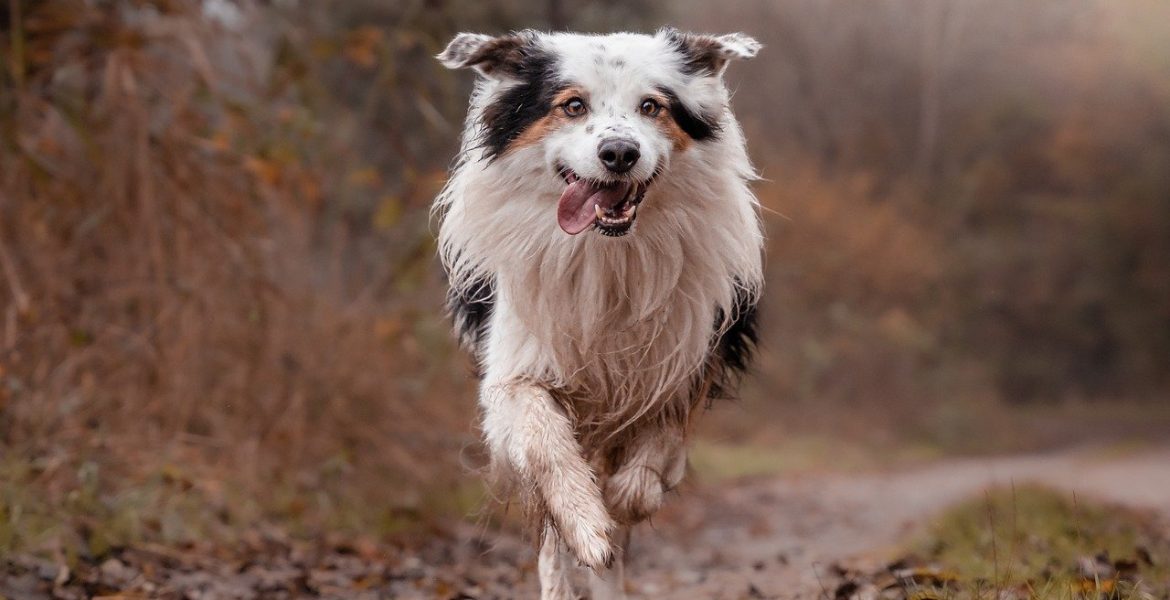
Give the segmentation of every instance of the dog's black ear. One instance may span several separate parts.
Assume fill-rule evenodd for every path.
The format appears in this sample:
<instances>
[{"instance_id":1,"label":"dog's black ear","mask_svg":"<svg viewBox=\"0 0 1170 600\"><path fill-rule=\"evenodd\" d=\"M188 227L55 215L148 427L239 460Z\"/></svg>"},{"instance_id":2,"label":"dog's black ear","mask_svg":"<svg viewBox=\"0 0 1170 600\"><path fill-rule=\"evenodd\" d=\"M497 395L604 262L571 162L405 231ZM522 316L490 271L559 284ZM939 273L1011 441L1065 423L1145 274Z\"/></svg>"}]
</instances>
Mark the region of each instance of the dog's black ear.
<instances>
[{"instance_id":1,"label":"dog's black ear","mask_svg":"<svg viewBox=\"0 0 1170 600\"><path fill-rule=\"evenodd\" d=\"M763 46L753 38L743 33L732 33L718 36L712 35L688 33L671 28L660 30L659 35L666 38L678 51L683 56L683 71L692 75L721 75L729 62L734 59L749 59L755 56Z\"/></svg>"},{"instance_id":2,"label":"dog's black ear","mask_svg":"<svg viewBox=\"0 0 1170 600\"><path fill-rule=\"evenodd\" d=\"M515 76L520 72L526 59L531 55L536 37L535 32L526 30L498 37L472 33L460 33L449 43L445 50L436 57L443 65L451 69L472 68L486 77Z\"/></svg>"}]
</instances>

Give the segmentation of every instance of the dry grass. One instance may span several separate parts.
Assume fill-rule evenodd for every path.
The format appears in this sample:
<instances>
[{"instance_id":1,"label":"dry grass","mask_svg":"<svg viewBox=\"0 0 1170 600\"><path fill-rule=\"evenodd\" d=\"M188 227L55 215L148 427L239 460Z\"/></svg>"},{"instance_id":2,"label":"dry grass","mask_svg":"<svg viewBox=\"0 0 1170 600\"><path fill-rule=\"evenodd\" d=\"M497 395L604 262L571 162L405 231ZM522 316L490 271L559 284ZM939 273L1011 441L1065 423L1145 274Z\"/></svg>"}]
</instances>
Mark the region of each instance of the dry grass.
<instances>
[{"instance_id":1,"label":"dry grass","mask_svg":"<svg viewBox=\"0 0 1170 600\"><path fill-rule=\"evenodd\" d=\"M4 145L0 155L0 254L7 291L2 309L0 436L6 455L16 457L4 504L6 515L53 522L63 512L89 512L98 520L168 520L173 500L197 508L190 521L257 518L269 512L317 524L345 506L362 508L361 514L392 515L417 510L439 491L461 485L460 453L469 442L470 414L463 407L469 385L434 299L442 293L424 213L440 177L431 173L383 198L378 230L353 232L341 207L325 206L322 189L330 187L334 204L355 194L384 194L378 183L335 167L316 153L336 140L323 134L314 114L282 79L289 67L264 62L263 47L243 33L226 32L199 18L195 3L164 3L117 13L63 2L12 4L31 11L5 38L23 45L26 60L0 93ZM151 525L127 525L126 537L150 532ZM78 495L105 508L91 511L74 502ZM8 533L6 546L31 540ZM374 262L367 247L375 242L382 248Z\"/></svg>"},{"instance_id":2,"label":"dry grass","mask_svg":"<svg viewBox=\"0 0 1170 600\"><path fill-rule=\"evenodd\" d=\"M935 520L930 532L914 545L916 552L954 573L971 588L971 597L1081 598L1085 597L1142 598L1166 593L1170 578L1165 562L1170 548L1161 525L1153 515L1102 504L1035 486L1000 490L953 508Z\"/></svg>"},{"instance_id":3,"label":"dry grass","mask_svg":"<svg viewBox=\"0 0 1170 600\"><path fill-rule=\"evenodd\" d=\"M392 533L441 513L466 515L478 494L470 370L448 336L426 210L453 151L468 82L432 63L456 23L413 2L307 3L290 11L267 3L238 3L249 26L239 31L203 18L197 0L113 1L100 6L75 0L4 0L0 31L0 319L0 506L5 518L0 547L93 552L134 539L226 535L258 520L278 520L306 532L334 527ZM911 168L918 113L904 101L921 68L904 35L858 36L883 61L878 78L864 61L816 62L856 54L847 38L823 35L817 19L849 16L848 28L879 23L851 3L757 5L787 40L739 91L736 100L770 181L759 186L770 234L763 354L740 407L718 411L701 449L713 472L760 473L772 467L744 454L799 432L798 468L818 463L825 439L848 438L862 448L909 446L911 453L1037 447L1099 434L1099 411L1122 415L1105 435L1139 436L1165 422L1149 417L1167 382L1163 366L1170 345L1166 192L1166 83L1151 66L1165 63L1163 30L1131 17L1068 39L1052 5L1029 12L1007 50L1029 58L992 72L962 62L956 81L977 90L945 111L948 135L929 178ZM446 8L482 31L532 23L527 5L453 2ZM1150 398L1129 406L1069 410L1078 426L1037 409L1007 410L1005 400ZM645 2L582 9L576 28L628 23L667 6ZM865 10L913 11L913 3L891 1ZM1026 100L1013 95L1029 77L1040 81ZM1123 84L1141 91L1121 98L1105 92ZM824 126L825 131L787 130L791 122ZM768 120L778 103L791 112Z\"/></svg>"},{"instance_id":4,"label":"dry grass","mask_svg":"<svg viewBox=\"0 0 1170 600\"><path fill-rule=\"evenodd\" d=\"M1090 598L1132 600L1164 597L1170 590L1170 572L1165 561L1170 552L1165 526L1160 516L1075 497L1039 485L994 489L982 497L962 502L931 519L925 530L897 551L900 558L878 570L852 569L837 564L833 570L841 580L832 596L837 600L850 600L862 598L936 600L1073 600Z\"/></svg>"}]
</instances>

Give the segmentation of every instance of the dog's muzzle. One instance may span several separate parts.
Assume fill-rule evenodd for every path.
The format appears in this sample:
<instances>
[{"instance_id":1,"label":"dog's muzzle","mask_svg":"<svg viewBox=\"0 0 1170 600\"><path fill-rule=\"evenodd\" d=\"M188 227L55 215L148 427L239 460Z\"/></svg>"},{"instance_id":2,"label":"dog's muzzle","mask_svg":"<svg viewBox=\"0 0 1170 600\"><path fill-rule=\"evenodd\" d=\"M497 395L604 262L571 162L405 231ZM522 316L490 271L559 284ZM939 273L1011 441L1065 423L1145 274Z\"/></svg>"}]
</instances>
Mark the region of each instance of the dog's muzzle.
<instances>
[{"instance_id":1,"label":"dog's muzzle","mask_svg":"<svg viewBox=\"0 0 1170 600\"><path fill-rule=\"evenodd\" d=\"M649 182L635 182L622 180L603 182L583 179L567 168L560 168L559 172L567 184L558 202L557 217L561 229L571 235L576 235L593 225L603 235L615 237L624 235L630 231L636 216L637 209L645 194Z\"/></svg>"}]
</instances>

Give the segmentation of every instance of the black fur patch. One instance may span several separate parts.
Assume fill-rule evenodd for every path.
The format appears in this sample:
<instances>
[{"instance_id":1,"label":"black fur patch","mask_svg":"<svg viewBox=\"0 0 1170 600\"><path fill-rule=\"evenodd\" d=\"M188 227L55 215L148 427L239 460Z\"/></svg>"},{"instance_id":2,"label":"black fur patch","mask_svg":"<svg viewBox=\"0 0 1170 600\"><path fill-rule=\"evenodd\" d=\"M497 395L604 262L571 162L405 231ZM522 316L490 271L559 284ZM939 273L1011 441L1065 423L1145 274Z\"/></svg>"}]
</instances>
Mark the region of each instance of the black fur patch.
<instances>
[{"instance_id":1,"label":"black fur patch","mask_svg":"<svg viewBox=\"0 0 1170 600\"><path fill-rule=\"evenodd\" d=\"M688 136L697 141L713 139L721 128L717 118L709 115L698 114L692 111L685 105L674 91L663 87L657 90L668 99L670 114L679 126Z\"/></svg>"},{"instance_id":2,"label":"black fur patch","mask_svg":"<svg viewBox=\"0 0 1170 600\"><path fill-rule=\"evenodd\" d=\"M516 139L529 127L551 111L553 98L567 86L556 79L556 58L550 53L530 45L519 50L519 59L513 63L511 74L520 81L506 89L495 102L486 108L482 117L484 129L484 145L489 160L501 156L512 142Z\"/></svg>"},{"instance_id":3,"label":"black fur patch","mask_svg":"<svg viewBox=\"0 0 1170 600\"><path fill-rule=\"evenodd\" d=\"M708 399L724 398L732 395L740 380L749 367L753 358L759 341L758 330L758 316L756 296L746 291L740 290L737 294L732 323L718 340L708 364L711 385L708 394ZM723 323L725 316L720 310L716 316L716 327L720 327Z\"/></svg>"},{"instance_id":4,"label":"black fur patch","mask_svg":"<svg viewBox=\"0 0 1170 600\"><path fill-rule=\"evenodd\" d=\"M490 318L494 308L494 283L486 279L479 279L472 284L469 289L461 291L451 287L448 291L447 302L460 342L473 353L478 354L481 342L486 338Z\"/></svg>"}]
</instances>

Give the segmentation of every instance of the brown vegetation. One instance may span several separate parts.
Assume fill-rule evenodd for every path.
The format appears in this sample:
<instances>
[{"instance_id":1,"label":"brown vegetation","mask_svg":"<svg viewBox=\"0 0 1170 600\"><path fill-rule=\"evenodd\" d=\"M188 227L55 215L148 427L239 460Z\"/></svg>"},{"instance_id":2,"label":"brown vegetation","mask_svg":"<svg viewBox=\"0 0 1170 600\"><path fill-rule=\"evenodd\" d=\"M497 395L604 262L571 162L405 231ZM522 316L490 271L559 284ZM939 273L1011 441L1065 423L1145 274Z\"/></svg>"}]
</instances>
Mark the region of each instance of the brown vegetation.
<instances>
[{"instance_id":1,"label":"brown vegetation","mask_svg":"<svg viewBox=\"0 0 1170 600\"><path fill-rule=\"evenodd\" d=\"M0 464L7 474L0 513L75 514L70 494L90 488L96 512L128 518L125 538L170 531L150 518L175 497L194 497L229 524L270 514L318 525L394 529L439 505L466 508L466 467L477 465L470 372L448 335L427 210L454 149L469 87L464 77L441 70L430 58L454 32L543 25L522 3L406 2L218 3L193 0L6 0L0 25ZM554 1L551 17L582 29L647 28L666 21L708 29L747 29L768 44L767 54L731 74L739 86L735 102L766 180L759 188L771 236L764 356L744 396L751 405L799 426L840 428L840 415L858 412L945 442L948 423L963 429L971 409L1006 402L1164 398L1170 354L1170 96L1166 8L1157 2L947 2L926 12L914 1L867 3L744 1L719 14L690 3L598 3L570 11ZM0 530L0 547L51 543L45 531ZM68 532L95 547L93 532L80 522ZM153 487L157 495L134 499L120 492Z\"/></svg>"}]
</instances>

